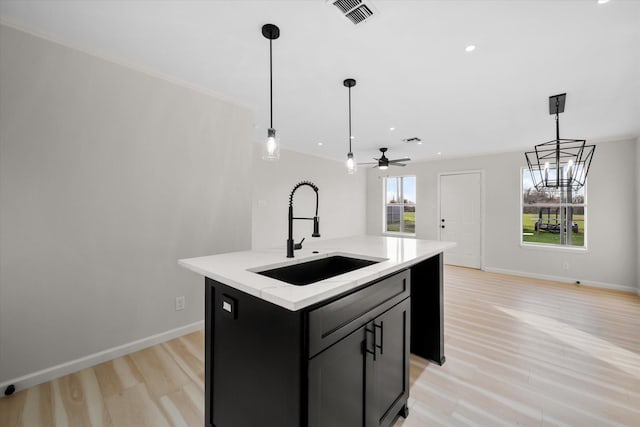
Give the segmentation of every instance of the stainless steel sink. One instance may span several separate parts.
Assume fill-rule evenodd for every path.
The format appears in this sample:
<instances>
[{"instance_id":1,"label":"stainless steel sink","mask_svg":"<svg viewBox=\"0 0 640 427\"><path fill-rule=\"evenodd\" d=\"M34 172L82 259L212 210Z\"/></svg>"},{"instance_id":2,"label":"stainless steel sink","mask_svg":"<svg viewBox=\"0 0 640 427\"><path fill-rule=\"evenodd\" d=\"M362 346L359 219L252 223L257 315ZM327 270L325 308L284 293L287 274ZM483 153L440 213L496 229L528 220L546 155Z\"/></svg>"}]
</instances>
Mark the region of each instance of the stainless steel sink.
<instances>
[{"instance_id":1,"label":"stainless steel sink","mask_svg":"<svg viewBox=\"0 0 640 427\"><path fill-rule=\"evenodd\" d=\"M327 257L271 269L260 271L255 272L293 285L303 286L333 277L380 262L382 260L372 260L348 257L341 255L335 255Z\"/></svg>"}]
</instances>

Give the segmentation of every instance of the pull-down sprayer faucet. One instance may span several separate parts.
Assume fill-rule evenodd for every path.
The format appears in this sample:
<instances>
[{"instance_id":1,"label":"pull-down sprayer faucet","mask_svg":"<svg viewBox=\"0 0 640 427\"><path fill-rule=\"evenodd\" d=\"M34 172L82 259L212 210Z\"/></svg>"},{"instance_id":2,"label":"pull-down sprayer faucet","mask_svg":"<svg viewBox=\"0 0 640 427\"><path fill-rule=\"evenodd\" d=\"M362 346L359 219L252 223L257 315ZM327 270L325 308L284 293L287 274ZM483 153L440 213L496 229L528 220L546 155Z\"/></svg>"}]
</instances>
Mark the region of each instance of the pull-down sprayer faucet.
<instances>
[{"instance_id":1,"label":"pull-down sprayer faucet","mask_svg":"<svg viewBox=\"0 0 640 427\"><path fill-rule=\"evenodd\" d=\"M294 257L294 249L301 249L303 238L301 242L297 244L294 244L293 235L293 220L313 220L314 222L312 237L320 237L319 228L318 205L318 187L314 184L308 181L302 181L294 186L290 194L289 198L288 221L287 257L288 258ZM315 191L316 197L316 206L315 215L313 218L307 217L293 217L293 197L296 190L300 187L305 185L310 187Z\"/></svg>"}]
</instances>

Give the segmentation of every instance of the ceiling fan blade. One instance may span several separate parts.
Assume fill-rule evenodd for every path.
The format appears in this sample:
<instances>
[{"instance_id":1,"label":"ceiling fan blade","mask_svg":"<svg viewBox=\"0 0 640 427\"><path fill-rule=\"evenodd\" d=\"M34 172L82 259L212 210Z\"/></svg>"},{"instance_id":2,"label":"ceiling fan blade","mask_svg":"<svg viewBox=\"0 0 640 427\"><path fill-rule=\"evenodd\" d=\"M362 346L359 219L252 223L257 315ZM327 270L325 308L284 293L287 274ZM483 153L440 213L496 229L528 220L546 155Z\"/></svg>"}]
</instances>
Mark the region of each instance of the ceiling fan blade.
<instances>
[{"instance_id":1,"label":"ceiling fan blade","mask_svg":"<svg viewBox=\"0 0 640 427\"><path fill-rule=\"evenodd\" d=\"M407 165L402 163L397 163L391 162L390 165L395 166L399 166L404 167Z\"/></svg>"},{"instance_id":2,"label":"ceiling fan blade","mask_svg":"<svg viewBox=\"0 0 640 427\"><path fill-rule=\"evenodd\" d=\"M377 162L366 162L362 163L356 163L359 165L369 165L373 164L377 165L379 163Z\"/></svg>"},{"instance_id":3,"label":"ceiling fan blade","mask_svg":"<svg viewBox=\"0 0 640 427\"><path fill-rule=\"evenodd\" d=\"M399 158L401 159L397 159L389 160L390 163L394 163L408 161L412 160L409 158Z\"/></svg>"}]
</instances>

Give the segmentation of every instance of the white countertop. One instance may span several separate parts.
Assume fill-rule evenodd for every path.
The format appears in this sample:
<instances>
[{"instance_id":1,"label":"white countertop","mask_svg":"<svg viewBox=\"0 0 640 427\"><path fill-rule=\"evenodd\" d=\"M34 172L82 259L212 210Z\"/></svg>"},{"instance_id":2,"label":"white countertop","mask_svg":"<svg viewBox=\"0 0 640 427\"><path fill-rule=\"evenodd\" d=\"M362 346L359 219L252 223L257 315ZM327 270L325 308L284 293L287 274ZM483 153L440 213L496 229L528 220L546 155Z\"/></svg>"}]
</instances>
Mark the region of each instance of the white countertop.
<instances>
[{"instance_id":1,"label":"white countertop","mask_svg":"<svg viewBox=\"0 0 640 427\"><path fill-rule=\"evenodd\" d=\"M384 236L354 236L346 238L323 240L306 239L301 250L295 250L295 258L286 258L286 247L235 252L178 260L179 265L239 290L293 311L301 309L412 265L435 255L455 246L455 242L448 242ZM382 259L382 261L363 268L304 286L292 285L254 272L285 266L329 256L341 255L374 260Z\"/></svg>"}]
</instances>

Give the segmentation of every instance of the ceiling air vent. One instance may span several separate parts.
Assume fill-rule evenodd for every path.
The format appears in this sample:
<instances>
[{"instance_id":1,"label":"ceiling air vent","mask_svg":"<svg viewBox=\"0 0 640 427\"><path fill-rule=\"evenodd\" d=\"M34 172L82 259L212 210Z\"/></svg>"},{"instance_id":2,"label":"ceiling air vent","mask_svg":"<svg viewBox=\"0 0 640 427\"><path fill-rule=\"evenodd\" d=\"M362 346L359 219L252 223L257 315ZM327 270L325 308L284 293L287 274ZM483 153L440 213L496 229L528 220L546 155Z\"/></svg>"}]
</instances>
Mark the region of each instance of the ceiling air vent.
<instances>
[{"instance_id":1,"label":"ceiling air vent","mask_svg":"<svg viewBox=\"0 0 640 427\"><path fill-rule=\"evenodd\" d=\"M420 138L416 137L411 137L413 138L407 138L402 140L403 142L408 143L420 143L422 140Z\"/></svg>"},{"instance_id":2,"label":"ceiling air vent","mask_svg":"<svg viewBox=\"0 0 640 427\"><path fill-rule=\"evenodd\" d=\"M343 15L356 25L366 21L377 13L369 1L365 0L326 0L330 3L337 7Z\"/></svg>"}]
</instances>

